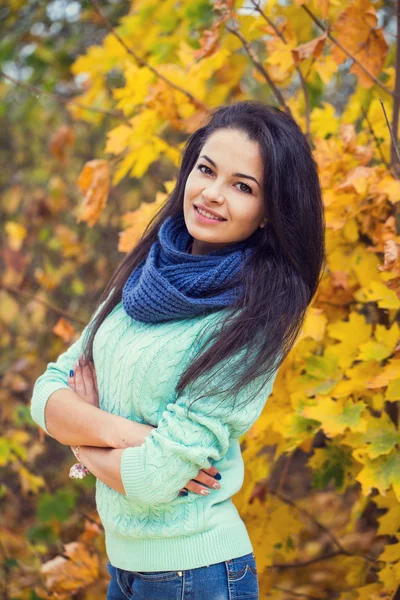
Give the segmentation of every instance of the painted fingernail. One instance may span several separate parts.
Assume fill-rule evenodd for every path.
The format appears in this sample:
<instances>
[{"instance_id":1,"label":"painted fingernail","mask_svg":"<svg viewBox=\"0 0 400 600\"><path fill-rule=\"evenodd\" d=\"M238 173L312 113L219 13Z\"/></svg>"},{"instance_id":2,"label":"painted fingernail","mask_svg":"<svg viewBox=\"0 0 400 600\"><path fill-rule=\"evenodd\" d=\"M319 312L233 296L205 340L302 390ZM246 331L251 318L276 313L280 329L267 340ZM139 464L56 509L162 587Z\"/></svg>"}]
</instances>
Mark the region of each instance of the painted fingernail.
<instances>
[{"instance_id":1,"label":"painted fingernail","mask_svg":"<svg viewBox=\"0 0 400 600\"><path fill-rule=\"evenodd\" d=\"M205 495L209 495L210 493L210 491L205 489L202 489L201 492L201 494Z\"/></svg>"},{"instance_id":2,"label":"painted fingernail","mask_svg":"<svg viewBox=\"0 0 400 600\"><path fill-rule=\"evenodd\" d=\"M213 488L216 489L220 489L220 484L216 482L216 483L213 484Z\"/></svg>"},{"instance_id":3,"label":"painted fingernail","mask_svg":"<svg viewBox=\"0 0 400 600\"><path fill-rule=\"evenodd\" d=\"M72 371L71 369L69 375L71 377L73 377L74 373L73 369Z\"/></svg>"},{"instance_id":4,"label":"painted fingernail","mask_svg":"<svg viewBox=\"0 0 400 600\"><path fill-rule=\"evenodd\" d=\"M187 496L188 494L188 492L186 491L182 492L181 492L177 495L182 496Z\"/></svg>"},{"instance_id":5,"label":"painted fingernail","mask_svg":"<svg viewBox=\"0 0 400 600\"><path fill-rule=\"evenodd\" d=\"M220 480L222 477L220 473L216 473L214 476L215 479Z\"/></svg>"}]
</instances>

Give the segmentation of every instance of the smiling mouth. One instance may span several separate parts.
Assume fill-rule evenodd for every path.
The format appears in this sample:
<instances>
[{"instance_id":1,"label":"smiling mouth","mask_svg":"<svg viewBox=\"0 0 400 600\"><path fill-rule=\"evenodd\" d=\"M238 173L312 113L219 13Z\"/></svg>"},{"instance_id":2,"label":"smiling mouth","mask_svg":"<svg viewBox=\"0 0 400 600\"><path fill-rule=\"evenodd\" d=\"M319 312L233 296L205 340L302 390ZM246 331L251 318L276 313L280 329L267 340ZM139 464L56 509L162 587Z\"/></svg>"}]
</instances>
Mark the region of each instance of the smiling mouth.
<instances>
[{"instance_id":1,"label":"smiling mouth","mask_svg":"<svg viewBox=\"0 0 400 600\"><path fill-rule=\"evenodd\" d=\"M221 222L226 221L226 219L212 216L208 216L200 209L196 206L194 204L194 209L198 216L200 220L204 221L205 222Z\"/></svg>"}]
</instances>

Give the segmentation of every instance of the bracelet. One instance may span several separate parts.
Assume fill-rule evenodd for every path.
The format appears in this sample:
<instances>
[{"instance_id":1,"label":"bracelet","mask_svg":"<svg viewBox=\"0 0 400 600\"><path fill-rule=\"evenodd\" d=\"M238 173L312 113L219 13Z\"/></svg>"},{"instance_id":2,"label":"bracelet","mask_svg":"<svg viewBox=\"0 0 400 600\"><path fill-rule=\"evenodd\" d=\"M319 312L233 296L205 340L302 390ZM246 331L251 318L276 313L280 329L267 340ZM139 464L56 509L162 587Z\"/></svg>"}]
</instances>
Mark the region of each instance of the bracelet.
<instances>
[{"instance_id":1,"label":"bracelet","mask_svg":"<svg viewBox=\"0 0 400 600\"><path fill-rule=\"evenodd\" d=\"M86 467L81 463L76 463L70 468L69 477L75 479L81 479L90 473Z\"/></svg>"},{"instance_id":2,"label":"bracelet","mask_svg":"<svg viewBox=\"0 0 400 600\"><path fill-rule=\"evenodd\" d=\"M81 479L90 473L90 472L80 460L79 454L80 446L70 446L73 452L79 463L74 464L71 468L69 473L69 477L75 479Z\"/></svg>"},{"instance_id":3,"label":"bracelet","mask_svg":"<svg viewBox=\"0 0 400 600\"><path fill-rule=\"evenodd\" d=\"M78 445L76 446L71 446L71 448L75 456L80 463L81 461L79 455L80 446Z\"/></svg>"}]
</instances>

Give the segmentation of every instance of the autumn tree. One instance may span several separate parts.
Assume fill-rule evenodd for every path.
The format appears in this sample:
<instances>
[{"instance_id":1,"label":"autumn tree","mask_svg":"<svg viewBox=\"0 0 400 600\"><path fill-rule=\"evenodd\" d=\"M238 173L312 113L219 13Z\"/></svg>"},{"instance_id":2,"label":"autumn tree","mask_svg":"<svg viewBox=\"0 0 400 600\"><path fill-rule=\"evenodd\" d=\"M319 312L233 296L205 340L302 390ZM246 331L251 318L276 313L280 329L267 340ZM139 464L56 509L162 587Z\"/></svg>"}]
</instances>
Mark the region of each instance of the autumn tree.
<instances>
[{"instance_id":1,"label":"autumn tree","mask_svg":"<svg viewBox=\"0 0 400 600\"><path fill-rule=\"evenodd\" d=\"M267 2L141 0L108 4L92 0L79 6L75 33L68 30L59 46L74 55L63 70L46 52L46 39L37 39L31 57L51 65L51 73L34 62L30 74L15 73L4 57L1 90L6 108L19 93L25 98L25 113L12 105L13 122L1 149L3 158L10 151L18 166L10 180L3 174L1 210L4 232L0 325L5 368L2 374L3 426L0 455L5 474L2 493L6 508L1 526L5 587L15 596L35 582L35 593L44 598L70 598L71 591L86 590L87 598L105 588L104 551L101 527L93 503L93 483L70 483L67 474L72 455L36 432L27 414L32 383L49 361L69 345L90 317L91 299L102 289L121 256L135 245L147 224L175 185L181 151L186 140L215 106L249 98L260 99L292 114L307 136L318 164L326 215L327 268L296 345L282 367L263 414L241 442L246 474L243 488L233 499L249 530L256 556L262 597L277 600L308 598L351 600L396 598L400 577L400 499L399 404L400 398L399 311L400 307L398 122L400 99L399 7L390 2L362 0ZM54 464L45 465L50 449L64 458L65 467L50 481L46 475L54 472ZM32 152L20 126L28 115L33 142L42 153ZM11 31L25 7L17 2L8 16ZM22 490L30 510L16 499ZM86 31L97 40L84 43ZM34 129L35 117L44 127ZM28 532L29 545L21 543Z\"/></svg>"}]
</instances>

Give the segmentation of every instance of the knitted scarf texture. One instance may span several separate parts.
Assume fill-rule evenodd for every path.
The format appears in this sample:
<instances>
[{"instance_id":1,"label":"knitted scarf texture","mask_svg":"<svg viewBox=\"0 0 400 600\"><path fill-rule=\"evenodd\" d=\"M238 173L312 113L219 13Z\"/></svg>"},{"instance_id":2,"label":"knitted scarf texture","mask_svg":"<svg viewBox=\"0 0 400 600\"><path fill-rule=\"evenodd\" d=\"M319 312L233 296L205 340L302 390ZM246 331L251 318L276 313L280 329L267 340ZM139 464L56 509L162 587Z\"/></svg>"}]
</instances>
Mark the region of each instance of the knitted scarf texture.
<instances>
[{"instance_id":1,"label":"knitted scarf texture","mask_svg":"<svg viewBox=\"0 0 400 600\"><path fill-rule=\"evenodd\" d=\"M160 227L157 240L153 243L145 260L131 273L124 286L122 293L122 302L125 312L136 320L153 323L161 322L173 319L189 318L194 316L230 306L239 294L243 293L243 284L232 285L231 280L236 275L252 253L259 234L259 229L245 240L227 245L223 248L200 255L193 255L188 250L193 239L186 226L183 212L166 219Z\"/></svg>"}]
</instances>

